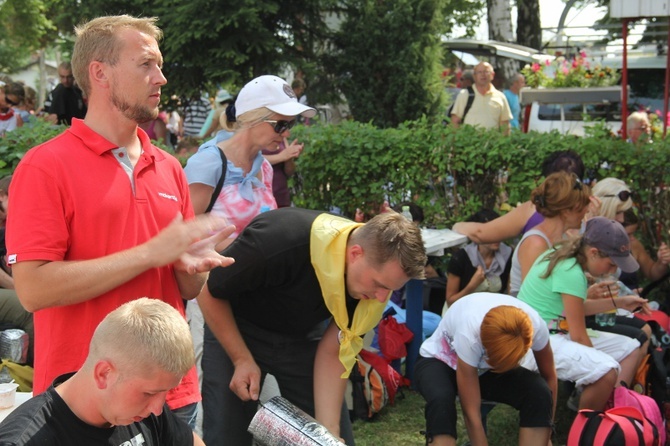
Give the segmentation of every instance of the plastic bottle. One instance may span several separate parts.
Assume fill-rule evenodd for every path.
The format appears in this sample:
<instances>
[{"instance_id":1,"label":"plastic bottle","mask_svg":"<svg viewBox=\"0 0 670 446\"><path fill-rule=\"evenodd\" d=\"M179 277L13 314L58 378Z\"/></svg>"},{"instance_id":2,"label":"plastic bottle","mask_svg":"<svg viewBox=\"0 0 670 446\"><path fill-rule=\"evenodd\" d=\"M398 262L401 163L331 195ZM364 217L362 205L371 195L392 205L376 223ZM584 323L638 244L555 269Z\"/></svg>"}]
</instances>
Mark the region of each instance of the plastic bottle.
<instances>
[{"instance_id":1,"label":"plastic bottle","mask_svg":"<svg viewBox=\"0 0 670 446\"><path fill-rule=\"evenodd\" d=\"M402 206L402 214L408 221L412 222L413 220L412 215L411 215L409 206Z\"/></svg>"}]
</instances>

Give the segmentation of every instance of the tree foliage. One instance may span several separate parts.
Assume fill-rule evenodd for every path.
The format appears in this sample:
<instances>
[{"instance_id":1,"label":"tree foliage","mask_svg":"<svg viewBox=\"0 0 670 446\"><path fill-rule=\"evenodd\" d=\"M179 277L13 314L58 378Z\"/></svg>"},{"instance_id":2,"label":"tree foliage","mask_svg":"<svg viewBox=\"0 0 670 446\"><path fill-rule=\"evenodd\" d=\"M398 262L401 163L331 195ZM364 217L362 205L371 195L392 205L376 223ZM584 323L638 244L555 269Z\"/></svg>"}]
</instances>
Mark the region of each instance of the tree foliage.
<instances>
[{"instance_id":1,"label":"tree foliage","mask_svg":"<svg viewBox=\"0 0 670 446\"><path fill-rule=\"evenodd\" d=\"M346 98L354 118L359 121L370 122L381 127L395 126L406 120L416 119L423 114L435 115L440 107L443 88L439 78L441 54L441 49L439 37L442 33L445 2L440 0L402 0L388 1L366 0L349 0L344 2L341 26L333 38L333 50L324 58L327 71L332 74L334 85L340 89Z\"/></svg>"},{"instance_id":2,"label":"tree foliage","mask_svg":"<svg viewBox=\"0 0 670 446\"><path fill-rule=\"evenodd\" d=\"M0 35L0 72L12 72L20 68L28 59L32 52L42 47L42 39L53 27L51 23L45 16L46 6L42 0L5 0L0 2L0 27L3 31Z\"/></svg>"},{"instance_id":3,"label":"tree foliage","mask_svg":"<svg viewBox=\"0 0 670 446\"><path fill-rule=\"evenodd\" d=\"M29 54L29 50L59 45L66 60L71 54L74 26L98 16L116 14L158 17L158 25L165 31L161 49L165 60L164 71L169 82L163 90L165 98L175 95L184 99L198 96L203 90L213 93L218 86L238 88L253 77L264 74L302 73L308 84L310 103L326 103L342 100L342 92L351 103L356 118L388 126L426 114L431 115L439 111L442 89L439 64L442 54L439 37L460 24L470 33L481 15L482 0L290 0L229 0L225 2L206 0L11 0L0 0L1 19L8 31L0 43L0 61L11 60L3 54L10 48L14 54ZM333 29L333 22L342 21L341 29Z\"/></svg>"}]
</instances>

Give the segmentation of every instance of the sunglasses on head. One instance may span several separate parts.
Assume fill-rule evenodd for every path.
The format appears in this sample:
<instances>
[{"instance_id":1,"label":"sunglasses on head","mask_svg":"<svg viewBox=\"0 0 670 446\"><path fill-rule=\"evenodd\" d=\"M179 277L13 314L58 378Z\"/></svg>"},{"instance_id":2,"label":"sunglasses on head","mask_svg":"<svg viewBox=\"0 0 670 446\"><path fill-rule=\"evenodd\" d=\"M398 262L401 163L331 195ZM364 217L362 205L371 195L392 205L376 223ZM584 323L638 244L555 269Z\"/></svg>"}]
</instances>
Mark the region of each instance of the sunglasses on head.
<instances>
[{"instance_id":1,"label":"sunglasses on head","mask_svg":"<svg viewBox=\"0 0 670 446\"><path fill-rule=\"evenodd\" d=\"M280 134L284 132L293 128L296 123L296 120L287 121L285 120L264 120L264 122L271 124L274 128L275 133Z\"/></svg>"},{"instance_id":2,"label":"sunglasses on head","mask_svg":"<svg viewBox=\"0 0 670 446\"><path fill-rule=\"evenodd\" d=\"M618 193L619 194L614 195L614 194L605 195L602 197L617 197L622 201L627 201L632 195L632 191L623 190Z\"/></svg>"}]
</instances>

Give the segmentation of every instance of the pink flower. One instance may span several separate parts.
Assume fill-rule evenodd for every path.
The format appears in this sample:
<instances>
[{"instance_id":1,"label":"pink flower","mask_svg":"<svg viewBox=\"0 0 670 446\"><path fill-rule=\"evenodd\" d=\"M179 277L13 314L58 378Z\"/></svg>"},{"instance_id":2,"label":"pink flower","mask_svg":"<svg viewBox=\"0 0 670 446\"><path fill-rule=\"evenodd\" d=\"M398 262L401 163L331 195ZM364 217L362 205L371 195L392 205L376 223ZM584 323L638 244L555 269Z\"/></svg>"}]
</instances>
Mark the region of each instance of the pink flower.
<instances>
[{"instance_id":1,"label":"pink flower","mask_svg":"<svg viewBox=\"0 0 670 446\"><path fill-rule=\"evenodd\" d=\"M568 75L569 74L569 70L568 68L564 66L562 69L562 71L564 75Z\"/></svg>"},{"instance_id":2,"label":"pink flower","mask_svg":"<svg viewBox=\"0 0 670 446\"><path fill-rule=\"evenodd\" d=\"M539 64L540 63L533 63L531 68L534 73L539 72L541 68Z\"/></svg>"},{"instance_id":3,"label":"pink flower","mask_svg":"<svg viewBox=\"0 0 670 446\"><path fill-rule=\"evenodd\" d=\"M545 66L549 66L551 63L552 62L548 59L546 59L545 62Z\"/></svg>"},{"instance_id":4,"label":"pink flower","mask_svg":"<svg viewBox=\"0 0 670 446\"><path fill-rule=\"evenodd\" d=\"M572 67L575 68L577 68L579 65L579 63L577 59L573 59L572 63Z\"/></svg>"},{"instance_id":5,"label":"pink flower","mask_svg":"<svg viewBox=\"0 0 670 446\"><path fill-rule=\"evenodd\" d=\"M586 52L582 50L581 52L580 50L580 55L582 58L586 58L587 56Z\"/></svg>"}]
</instances>

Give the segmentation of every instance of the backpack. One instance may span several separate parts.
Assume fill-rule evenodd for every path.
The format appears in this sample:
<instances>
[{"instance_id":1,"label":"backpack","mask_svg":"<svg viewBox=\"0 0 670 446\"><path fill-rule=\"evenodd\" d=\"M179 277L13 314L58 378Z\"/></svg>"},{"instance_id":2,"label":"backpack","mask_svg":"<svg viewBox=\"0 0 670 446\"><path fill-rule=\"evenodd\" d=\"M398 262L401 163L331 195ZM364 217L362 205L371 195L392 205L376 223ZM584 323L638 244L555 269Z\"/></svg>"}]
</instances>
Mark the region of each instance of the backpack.
<instances>
[{"instance_id":1,"label":"backpack","mask_svg":"<svg viewBox=\"0 0 670 446\"><path fill-rule=\"evenodd\" d=\"M473 88L474 87L470 86L466 88L468 92L468 99L464 111L463 115L461 118L461 123L463 123L467 114L469 111L475 98L475 93ZM450 120L452 114L455 102L447 109L447 115Z\"/></svg>"},{"instance_id":2,"label":"backpack","mask_svg":"<svg viewBox=\"0 0 670 446\"><path fill-rule=\"evenodd\" d=\"M371 351L363 349L357 357L357 363L353 368L349 378L351 385L351 398L354 406L350 410L350 415L352 419L370 420L388 404L393 404L400 386L407 384L404 378L394 369L382 357Z\"/></svg>"},{"instance_id":3,"label":"backpack","mask_svg":"<svg viewBox=\"0 0 670 446\"><path fill-rule=\"evenodd\" d=\"M640 411L632 407L616 407L603 412L584 409L579 411L569 431L567 446L661 446L659 432L653 424L643 416Z\"/></svg>"},{"instance_id":4,"label":"backpack","mask_svg":"<svg viewBox=\"0 0 670 446\"><path fill-rule=\"evenodd\" d=\"M216 186L213 192L209 203L204 213L209 213L212 209L220 193L224 183L226 175L227 169L227 159L225 155L221 149L217 147L217 152L218 150L222 163L222 174L218 181Z\"/></svg>"},{"instance_id":5,"label":"backpack","mask_svg":"<svg viewBox=\"0 0 670 446\"><path fill-rule=\"evenodd\" d=\"M626 387L622 381L621 385L615 388L610 399L607 404L607 408L631 407L637 409L655 427L660 441L658 445L665 445L666 432L663 418L659 407L654 399L648 396L640 394Z\"/></svg>"},{"instance_id":6,"label":"backpack","mask_svg":"<svg viewBox=\"0 0 670 446\"><path fill-rule=\"evenodd\" d=\"M407 327L405 323L399 323L392 315L386 315L380 322L378 326L378 340L381 352L385 359L389 362L398 359L403 358L407 356L407 349L406 344L410 342L413 338L413 334Z\"/></svg>"},{"instance_id":7,"label":"backpack","mask_svg":"<svg viewBox=\"0 0 670 446\"><path fill-rule=\"evenodd\" d=\"M651 397L656 403L662 413L664 413L664 402L668 401L667 377L667 367L665 362L668 350L659 348L650 348L649 352L641 362L635 374L631 388L639 394Z\"/></svg>"}]
</instances>

